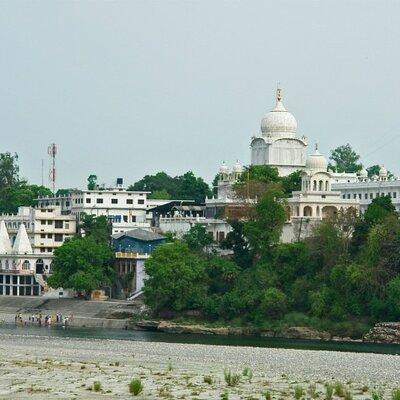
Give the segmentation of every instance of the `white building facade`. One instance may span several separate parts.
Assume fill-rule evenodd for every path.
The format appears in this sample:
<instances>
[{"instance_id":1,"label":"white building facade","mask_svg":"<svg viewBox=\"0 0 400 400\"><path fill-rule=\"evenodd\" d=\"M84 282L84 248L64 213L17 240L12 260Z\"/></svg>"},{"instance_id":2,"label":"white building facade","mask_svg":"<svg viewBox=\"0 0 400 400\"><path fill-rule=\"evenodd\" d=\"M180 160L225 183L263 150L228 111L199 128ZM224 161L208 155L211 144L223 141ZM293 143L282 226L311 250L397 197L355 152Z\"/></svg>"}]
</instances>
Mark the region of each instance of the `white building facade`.
<instances>
[{"instance_id":1,"label":"white building facade","mask_svg":"<svg viewBox=\"0 0 400 400\"><path fill-rule=\"evenodd\" d=\"M46 275L50 272L53 255L49 254L34 253L26 231L25 225L21 222L13 246L11 243L6 226L4 221L0 221L0 296L40 296L44 290L47 290L47 285L44 279L44 275Z\"/></svg>"},{"instance_id":2,"label":"white building facade","mask_svg":"<svg viewBox=\"0 0 400 400\"><path fill-rule=\"evenodd\" d=\"M128 191L120 184L114 188L102 190L72 190L69 196L51 197L43 197L38 200L39 207L60 204L62 204L62 214L71 214L79 222L83 214L98 216L106 216L112 225L112 234L124 232L132 229L139 228L150 229L150 223L146 217L148 207L147 202L147 195L151 192L143 191Z\"/></svg>"},{"instance_id":3,"label":"white building facade","mask_svg":"<svg viewBox=\"0 0 400 400\"><path fill-rule=\"evenodd\" d=\"M288 199L288 220L283 227L282 238L282 242L290 242L303 239L311 234L314 227L322 220L352 208L356 214L359 212L359 204L358 199L352 199L342 196L341 192L332 190L332 184L333 174L327 171L327 159L316 149L314 153L308 156L305 168L302 174L302 186L301 191L292 192L292 197Z\"/></svg>"},{"instance_id":4,"label":"white building facade","mask_svg":"<svg viewBox=\"0 0 400 400\"><path fill-rule=\"evenodd\" d=\"M43 208L23 207L19 207L17 214L0 214L0 221L4 221L6 227L12 244L15 242L19 228L22 223L25 227L34 254L39 254L47 253L52 254L56 248L62 245L66 239L73 237L76 232L76 220L74 216L62 214L60 206L48 206Z\"/></svg>"},{"instance_id":5,"label":"white building facade","mask_svg":"<svg viewBox=\"0 0 400 400\"><path fill-rule=\"evenodd\" d=\"M294 116L289 112L285 108L282 101L282 90L278 88L276 98L276 104L272 111L268 112L261 122L261 133L252 137L251 144L251 165L269 165L277 168L280 176L285 176L289 174L305 167L307 148L307 143L305 135L301 137L297 136L297 122Z\"/></svg>"},{"instance_id":6,"label":"white building facade","mask_svg":"<svg viewBox=\"0 0 400 400\"><path fill-rule=\"evenodd\" d=\"M336 191L340 191L342 198L348 200L352 199L358 201L360 205L360 212L364 213L372 200L378 197L385 196L391 197L392 202L395 207L396 211L400 212L400 179L396 177L389 177L385 166L380 167L379 175L376 175L369 178L366 169L362 170L356 178L356 179L349 182L338 182L332 184L332 189Z\"/></svg>"}]
</instances>

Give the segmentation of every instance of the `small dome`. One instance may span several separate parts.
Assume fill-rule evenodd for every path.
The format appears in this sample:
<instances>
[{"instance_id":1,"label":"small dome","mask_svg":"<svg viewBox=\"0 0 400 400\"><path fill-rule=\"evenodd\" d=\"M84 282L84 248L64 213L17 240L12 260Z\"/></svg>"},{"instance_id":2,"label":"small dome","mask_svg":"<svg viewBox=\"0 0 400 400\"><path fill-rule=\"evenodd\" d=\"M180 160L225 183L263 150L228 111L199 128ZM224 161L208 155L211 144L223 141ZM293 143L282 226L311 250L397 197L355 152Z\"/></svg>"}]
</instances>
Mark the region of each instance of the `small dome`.
<instances>
[{"instance_id":1,"label":"small dome","mask_svg":"<svg viewBox=\"0 0 400 400\"><path fill-rule=\"evenodd\" d=\"M265 115L261 122L261 131L263 135L276 136L295 136L297 129L297 123L295 117L289 112L285 108L282 102L282 96L281 89L277 89L276 101L276 105L274 109Z\"/></svg>"},{"instance_id":2,"label":"small dome","mask_svg":"<svg viewBox=\"0 0 400 400\"><path fill-rule=\"evenodd\" d=\"M243 167L239 161L237 160L233 168L233 172L238 173L242 173L244 169L243 168Z\"/></svg>"},{"instance_id":3,"label":"small dome","mask_svg":"<svg viewBox=\"0 0 400 400\"><path fill-rule=\"evenodd\" d=\"M368 172L364 167L359 173L359 177L366 178L368 177Z\"/></svg>"},{"instance_id":4,"label":"small dome","mask_svg":"<svg viewBox=\"0 0 400 400\"><path fill-rule=\"evenodd\" d=\"M225 160L220 167L219 170L219 172L223 174L227 174L229 173L229 169L227 165L225 164Z\"/></svg>"},{"instance_id":5,"label":"small dome","mask_svg":"<svg viewBox=\"0 0 400 400\"><path fill-rule=\"evenodd\" d=\"M308 156L306 162L306 169L313 170L323 171L327 171L327 169L328 163L326 159L318 150L318 148L316 148L314 153Z\"/></svg>"},{"instance_id":6,"label":"small dome","mask_svg":"<svg viewBox=\"0 0 400 400\"><path fill-rule=\"evenodd\" d=\"M385 167L382 165L380 168L379 172L379 176L382 177L387 177L388 173Z\"/></svg>"},{"instance_id":7,"label":"small dome","mask_svg":"<svg viewBox=\"0 0 400 400\"><path fill-rule=\"evenodd\" d=\"M374 181L378 180L379 177L375 174L373 175L372 175L371 179Z\"/></svg>"}]
</instances>

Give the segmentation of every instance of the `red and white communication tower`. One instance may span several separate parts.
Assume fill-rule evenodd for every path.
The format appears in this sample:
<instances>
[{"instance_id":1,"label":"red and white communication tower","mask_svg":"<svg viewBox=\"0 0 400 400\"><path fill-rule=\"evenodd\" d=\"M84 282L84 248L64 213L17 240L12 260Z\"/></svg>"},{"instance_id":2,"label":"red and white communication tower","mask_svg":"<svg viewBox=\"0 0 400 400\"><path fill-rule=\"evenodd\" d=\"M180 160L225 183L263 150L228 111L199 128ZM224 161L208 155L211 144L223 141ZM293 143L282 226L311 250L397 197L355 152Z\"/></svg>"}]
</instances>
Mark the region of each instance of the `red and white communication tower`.
<instances>
[{"instance_id":1,"label":"red and white communication tower","mask_svg":"<svg viewBox=\"0 0 400 400\"><path fill-rule=\"evenodd\" d=\"M55 143L51 143L48 147L48 152L50 159L49 181L49 182L52 188L53 194L55 194L56 174L56 161L57 147Z\"/></svg>"}]
</instances>

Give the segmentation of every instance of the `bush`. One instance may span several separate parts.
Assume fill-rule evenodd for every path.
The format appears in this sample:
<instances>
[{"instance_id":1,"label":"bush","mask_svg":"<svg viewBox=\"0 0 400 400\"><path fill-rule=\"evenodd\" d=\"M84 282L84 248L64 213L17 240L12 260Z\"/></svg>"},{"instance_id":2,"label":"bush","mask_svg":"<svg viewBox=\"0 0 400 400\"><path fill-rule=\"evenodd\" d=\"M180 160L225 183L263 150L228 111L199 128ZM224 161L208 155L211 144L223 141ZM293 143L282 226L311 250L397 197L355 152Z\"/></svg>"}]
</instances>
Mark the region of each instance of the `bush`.
<instances>
[{"instance_id":1,"label":"bush","mask_svg":"<svg viewBox=\"0 0 400 400\"><path fill-rule=\"evenodd\" d=\"M140 379L138 378L134 379L133 378L129 384L129 392L135 396L136 396L142 392L143 390L143 385Z\"/></svg>"},{"instance_id":2,"label":"bush","mask_svg":"<svg viewBox=\"0 0 400 400\"><path fill-rule=\"evenodd\" d=\"M93 384L93 390L96 392L100 392L102 388L102 386L100 382L99 381L95 381Z\"/></svg>"},{"instance_id":3,"label":"bush","mask_svg":"<svg viewBox=\"0 0 400 400\"><path fill-rule=\"evenodd\" d=\"M285 313L287 308L287 299L285 294L280 290L276 288L270 288L265 291L261 301L260 308L261 312L268 317L274 318L278 318L282 317Z\"/></svg>"}]
</instances>

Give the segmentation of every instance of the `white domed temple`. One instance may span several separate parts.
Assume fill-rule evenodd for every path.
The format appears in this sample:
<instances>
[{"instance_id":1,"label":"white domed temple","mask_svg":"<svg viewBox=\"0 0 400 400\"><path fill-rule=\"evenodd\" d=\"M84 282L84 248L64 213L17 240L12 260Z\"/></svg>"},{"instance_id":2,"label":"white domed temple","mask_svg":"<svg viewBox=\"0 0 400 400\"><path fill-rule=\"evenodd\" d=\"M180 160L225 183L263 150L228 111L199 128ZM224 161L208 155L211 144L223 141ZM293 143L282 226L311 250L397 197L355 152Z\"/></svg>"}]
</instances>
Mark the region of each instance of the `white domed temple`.
<instances>
[{"instance_id":1,"label":"white domed temple","mask_svg":"<svg viewBox=\"0 0 400 400\"><path fill-rule=\"evenodd\" d=\"M274 108L264 116L261 122L261 133L251 139L251 165L268 165L276 167L280 176L285 176L289 174L305 167L307 147L307 142L305 136L297 137L297 123L295 117L288 111L285 108L282 101L282 90L278 87L276 95L276 104Z\"/></svg>"}]
</instances>

